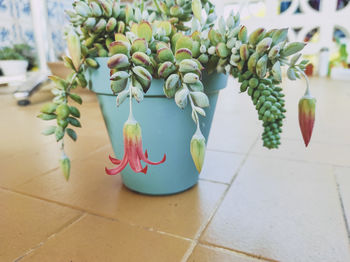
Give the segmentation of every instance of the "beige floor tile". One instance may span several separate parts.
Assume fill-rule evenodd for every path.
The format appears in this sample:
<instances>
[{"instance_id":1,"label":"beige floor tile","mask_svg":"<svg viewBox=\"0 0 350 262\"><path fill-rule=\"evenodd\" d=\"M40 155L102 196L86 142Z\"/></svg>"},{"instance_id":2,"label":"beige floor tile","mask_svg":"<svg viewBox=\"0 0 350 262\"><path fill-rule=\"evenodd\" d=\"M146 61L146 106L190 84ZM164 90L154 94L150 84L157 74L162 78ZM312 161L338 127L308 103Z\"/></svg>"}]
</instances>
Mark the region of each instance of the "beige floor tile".
<instances>
[{"instance_id":1,"label":"beige floor tile","mask_svg":"<svg viewBox=\"0 0 350 262\"><path fill-rule=\"evenodd\" d=\"M155 232L148 231L137 227L128 225L123 223L89 215L88 215L59 234L49 240L41 247L20 261L51 261L49 262L76 261L92 262L101 261L106 262L111 261L140 262L165 262L163 261L176 262L181 261L181 259L190 245L190 241L173 237Z\"/></svg>"},{"instance_id":2,"label":"beige floor tile","mask_svg":"<svg viewBox=\"0 0 350 262\"><path fill-rule=\"evenodd\" d=\"M327 261L338 262L350 261L349 245L335 183L330 166L310 164L299 162L257 157L249 157L210 224L201 238L202 242L209 243L272 259L286 262L305 261L311 262Z\"/></svg>"},{"instance_id":3,"label":"beige floor tile","mask_svg":"<svg viewBox=\"0 0 350 262\"><path fill-rule=\"evenodd\" d=\"M41 175L49 171L59 167L59 161L61 154L59 147L55 141L52 143L38 146L33 148L32 151L25 151L17 154L17 155L0 159L1 167L0 185L9 188L13 188L16 186L28 181L33 178ZM80 136L76 142L70 141L67 138L65 149L66 147L66 153L72 160L77 159L83 159L93 152L102 147L106 146L109 142L107 135L103 136Z\"/></svg>"},{"instance_id":4,"label":"beige floor tile","mask_svg":"<svg viewBox=\"0 0 350 262\"><path fill-rule=\"evenodd\" d=\"M202 171L200 175L200 179L206 179L224 183L230 183L233 177L240 166L244 158L244 155L215 151L206 150L206 153L204 165Z\"/></svg>"},{"instance_id":5,"label":"beige floor tile","mask_svg":"<svg viewBox=\"0 0 350 262\"><path fill-rule=\"evenodd\" d=\"M13 261L24 254L31 249L37 246L51 235L63 228L63 227L77 219L81 214L81 212L65 207L60 206L56 204L50 203L0 189L0 261Z\"/></svg>"},{"instance_id":6,"label":"beige floor tile","mask_svg":"<svg viewBox=\"0 0 350 262\"><path fill-rule=\"evenodd\" d=\"M226 185L204 181L200 181L199 185L184 193L171 196L163 196L159 197L139 195L122 186L122 182L120 176L109 176L104 173L104 166L108 163L107 152L101 150L93 156L85 160L72 162L72 169L70 181L66 182L59 170L53 172L46 175L35 178L29 182L15 188L22 192L59 202L100 215L115 218L135 224L153 228L158 230L183 236L193 238L201 226L206 223L226 188ZM104 155L104 162L94 160L94 158L101 159Z\"/></svg>"},{"instance_id":7,"label":"beige floor tile","mask_svg":"<svg viewBox=\"0 0 350 262\"><path fill-rule=\"evenodd\" d=\"M200 244L198 244L195 248L193 252L188 260L188 262L255 262L264 261L262 260L256 259L245 255L218 248L207 246Z\"/></svg>"},{"instance_id":8,"label":"beige floor tile","mask_svg":"<svg viewBox=\"0 0 350 262\"><path fill-rule=\"evenodd\" d=\"M336 178L338 184L342 202L343 204L346 219L349 227L350 223L350 174L350 168L340 167L334 167Z\"/></svg>"},{"instance_id":9,"label":"beige floor tile","mask_svg":"<svg viewBox=\"0 0 350 262\"><path fill-rule=\"evenodd\" d=\"M306 149L302 140L291 140L283 139L282 144L278 150L270 150L265 148L261 146L261 143L256 143L251 153L254 155L269 157L281 158L293 160L299 160L320 163L334 164L339 165L346 166L350 166L350 145L342 144L329 144L323 143L311 142Z\"/></svg>"}]
</instances>

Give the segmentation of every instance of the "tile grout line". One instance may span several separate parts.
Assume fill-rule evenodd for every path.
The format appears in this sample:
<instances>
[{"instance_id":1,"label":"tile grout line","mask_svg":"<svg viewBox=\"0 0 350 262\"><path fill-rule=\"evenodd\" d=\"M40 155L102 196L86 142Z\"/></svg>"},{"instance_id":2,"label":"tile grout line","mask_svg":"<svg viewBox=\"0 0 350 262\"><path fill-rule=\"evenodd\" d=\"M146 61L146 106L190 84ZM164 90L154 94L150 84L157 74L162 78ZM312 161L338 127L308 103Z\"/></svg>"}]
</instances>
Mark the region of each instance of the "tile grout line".
<instances>
[{"instance_id":1,"label":"tile grout line","mask_svg":"<svg viewBox=\"0 0 350 262\"><path fill-rule=\"evenodd\" d=\"M55 232L53 233L44 240L40 242L40 243L33 247L28 250L22 255L13 260L15 262L17 262L21 260L25 257L31 254L41 247L45 245L46 242L53 238L58 234L65 230L71 226L77 223L84 218L87 214L88 213L83 213L78 216L65 224Z\"/></svg>"},{"instance_id":2,"label":"tile grout line","mask_svg":"<svg viewBox=\"0 0 350 262\"><path fill-rule=\"evenodd\" d=\"M249 258L255 258L253 259L269 262L278 262L280 261L276 260L253 254L244 252L239 250L233 249L231 248L218 245L209 243L200 243L200 244L209 248L215 249L223 251L228 251L232 253L236 253L241 255L245 255L243 256Z\"/></svg>"},{"instance_id":3,"label":"tile grout line","mask_svg":"<svg viewBox=\"0 0 350 262\"><path fill-rule=\"evenodd\" d=\"M226 185L228 186L229 184L229 182L225 182L219 181L214 180L205 178L199 178L200 181L210 182L212 183Z\"/></svg>"},{"instance_id":4,"label":"tile grout line","mask_svg":"<svg viewBox=\"0 0 350 262\"><path fill-rule=\"evenodd\" d=\"M6 188L0 186L0 189L27 197L42 201L53 204L55 204L62 207L69 208L76 211L79 211L87 215L95 216L100 218L109 220L121 223L144 230L151 232L155 232L161 234L170 236L176 238L189 241L193 241L191 240L193 239L182 236L163 231L157 230L151 227L144 226L133 223L127 222L127 221L112 217L107 216L97 213L91 211L86 209L76 207L76 206L67 205L67 204L44 198L38 197L40 196L33 195L23 192L10 189Z\"/></svg>"},{"instance_id":5,"label":"tile grout line","mask_svg":"<svg viewBox=\"0 0 350 262\"><path fill-rule=\"evenodd\" d=\"M337 178L334 171L334 166L332 166L332 174L335 181L337 193L338 193L339 204L340 204L342 215L346 230L349 243L350 245L350 230L349 223L346 217L344 204L343 199L341 193L340 186L338 182Z\"/></svg>"},{"instance_id":6,"label":"tile grout line","mask_svg":"<svg viewBox=\"0 0 350 262\"><path fill-rule=\"evenodd\" d=\"M194 250L194 249L197 245L202 234L206 229L212 220L225 198L229 190L232 186L241 169L245 163L258 140L259 138L258 136L250 147L233 176L229 183L229 184L223 194L214 208L206 223L202 224L194 238L191 245L187 251L185 253L181 261L183 262L187 262Z\"/></svg>"}]
</instances>

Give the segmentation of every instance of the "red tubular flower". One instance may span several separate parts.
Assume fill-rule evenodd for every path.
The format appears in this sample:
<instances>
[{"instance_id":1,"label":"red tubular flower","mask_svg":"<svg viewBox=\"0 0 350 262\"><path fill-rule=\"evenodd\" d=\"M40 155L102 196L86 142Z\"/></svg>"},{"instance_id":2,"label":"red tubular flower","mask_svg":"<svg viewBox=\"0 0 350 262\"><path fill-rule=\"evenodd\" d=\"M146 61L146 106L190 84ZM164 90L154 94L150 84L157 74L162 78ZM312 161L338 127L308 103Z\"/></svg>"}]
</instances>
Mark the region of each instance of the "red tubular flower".
<instances>
[{"instance_id":1,"label":"red tubular flower","mask_svg":"<svg viewBox=\"0 0 350 262\"><path fill-rule=\"evenodd\" d=\"M299 104L299 123L301 131L304 141L306 147L307 147L311 138L313 130L315 119L315 110L316 102L315 98L314 98L308 94L306 94L300 99Z\"/></svg>"},{"instance_id":2,"label":"red tubular flower","mask_svg":"<svg viewBox=\"0 0 350 262\"><path fill-rule=\"evenodd\" d=\"M109 157L112 163L118 165L117 167L111 169L105 168L106 173L109 175L115 175L121 172L125 168L128 163L133 171L137 173L143 172L142 173L146 174L148 166L147 165L143 168L141 164L141 160L148 164L153 165L158 165L162 163L167 159L165 153L162 160L158 162L153 162L148 159L147 149L144 154L143 152L142 145L142 141L141 128L137 121L133 119L129 119L124 125L123 131L124 141L124 156L122 160L115 159L110 156Z\"/></svg>"}]
</instances>

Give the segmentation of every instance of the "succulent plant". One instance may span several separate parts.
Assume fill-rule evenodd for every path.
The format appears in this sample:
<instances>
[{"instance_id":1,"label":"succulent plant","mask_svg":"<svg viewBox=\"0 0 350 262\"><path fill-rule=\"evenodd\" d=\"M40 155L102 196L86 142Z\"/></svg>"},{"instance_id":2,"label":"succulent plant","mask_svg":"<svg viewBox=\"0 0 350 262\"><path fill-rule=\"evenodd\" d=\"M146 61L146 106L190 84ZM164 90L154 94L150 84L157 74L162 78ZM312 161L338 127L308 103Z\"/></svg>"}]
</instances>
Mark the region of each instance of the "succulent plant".
<instances>
[{"instance_id":1,"label":"succulent plant","mask_svg":"<svg viewBox=\"0 0 350 262\"><path fill-rule=\"evenodd\" d=\"M64 57L66 65L75 71L67 80L52 78L57 85L54 102L39 116L44 119L57 119L58 126L49 130L44 134L55 134L58 141L62 139L65 133L75 140L77 135L68 125L78 126L79 110L67 105L69 98L81 104L81 98L70 91L79 85L86 86L84 71L87 67L98 68L95 57L109 57L108 64L110 71L111 89L117 97L116 102L117 106L123 103L128 96L141 103L154 78L164 79L163 91L166 97L173 98L178 107L182 109L189 105L192 109L192 118L197 126L197 130L191 141L190 149L195 165L200 173L204 159L205 139L201 134L198 114L205 116L205 108L210 105L201 78L204 70L209 74L215 72L229 74L237 78L240 84L240 91L248 93L263 123L264 131L262 135L263 145L268 148L277 148L280 144L280 135L286 111L283 90L279 85L282 81L281 66L289 65L287 73L289 79L294 80L302 74L308 61L304 60L298 63L300 52L306 44L297 42L287 44L287 29L275 29L268 31L261 27L248 34L247 28L240 24L240 16L231 12L227 19L219 18L215 27L216 18L214 5L209 0L154 0L150 3L142 0L132 5L113 0L78 0L73 3L74 11L67 11L73 28L67 36L70 58ZM63 152L62 163L70 163ZM69 173L69 169L63 165L63 170Z\"/></svg>"}]
</instances>

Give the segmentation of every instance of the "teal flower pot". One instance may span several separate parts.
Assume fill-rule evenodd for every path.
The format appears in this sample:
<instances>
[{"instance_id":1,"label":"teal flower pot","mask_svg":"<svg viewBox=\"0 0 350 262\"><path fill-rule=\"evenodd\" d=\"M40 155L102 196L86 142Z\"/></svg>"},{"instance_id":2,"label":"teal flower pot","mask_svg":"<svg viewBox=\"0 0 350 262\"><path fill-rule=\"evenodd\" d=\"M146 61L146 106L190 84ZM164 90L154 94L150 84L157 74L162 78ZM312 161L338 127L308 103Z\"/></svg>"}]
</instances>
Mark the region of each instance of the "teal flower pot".
<instances>
[{"instance_id":1,"label":"teal flower pot","mask_svg":"<svg viewBox=\"0 0 350 262\"><path fill-rule=\"evenodd\" d=\"M153 79L151 87L140 104L133 100L133 113L136 119L140 124L142 129L143 149L148 151L150 161L160 161L165 153L166 155L166 160L163 164L157 165L149 165L147 174L139 173L134 173L128 165L121 173L123 182L125 186L134 191L145 194L156 195L162 195L173 194L184 191L195 185L198 181L199 175L192 160L190 152L190 141L196 129L196 126L191 117L191 106L189 105L183 110L177 107L174 100L166 98L163 93L163 80ZM109 71L107 64L108 58L98 58L97 60L100 66L97 70L88 70L88 77L91 90L97 94L100 106L113 148L114 152L116 158L120 159L124 156L123 133L123 126L129 115L129 103L127 99L120 107L116 107L116 96L114 96L110 88ZM202 80L210 102L210 107L205 109L206 113L206 117L200 117L201 130L207 140L208 137L217 101L219 90L226 87L227 80L227 76L223 74L213 74L204 76Z\"/></svg>"}]
</instances>

